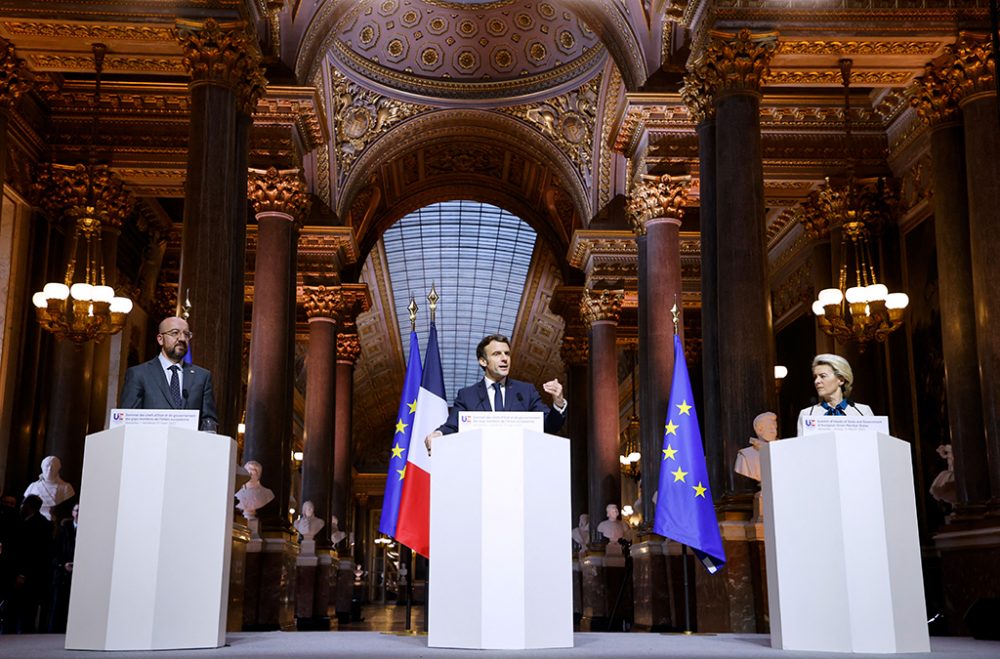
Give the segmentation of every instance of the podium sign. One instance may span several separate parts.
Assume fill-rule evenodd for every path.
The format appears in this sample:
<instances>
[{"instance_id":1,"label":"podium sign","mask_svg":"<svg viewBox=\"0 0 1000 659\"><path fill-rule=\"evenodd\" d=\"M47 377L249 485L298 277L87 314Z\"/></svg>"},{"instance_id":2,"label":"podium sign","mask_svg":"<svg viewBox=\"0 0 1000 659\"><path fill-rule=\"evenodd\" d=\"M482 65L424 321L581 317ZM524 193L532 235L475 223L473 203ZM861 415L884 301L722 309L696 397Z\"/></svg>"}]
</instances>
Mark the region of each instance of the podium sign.
<instances>
[{"instance_id":1,"label":"podium sign","mask_svg":"<svg viewBox=\"0 0 1000 659\"><path fill-rule=\"evenodd\" d=\"M803 427L803 436L819 433L840 432L854 432L871 431L889 434L888 416L869 416L851 415L849 416L812 416L802 417Z\"/></svg>"},{"instance_id":2,"label":"podium sign","mask_svg":"<svg viewBox=\"0 0 1000 659\"><path fill-rule=\"evenodd\" d=\"M459 432L483 428L498 428L531 430L540 433L544 433L544 414L540 412L518 412L466 411L459 413L458 424Z\"/></svg>"},{"instance_id":3,"label":"podium sign","mask_svg":"<svg viewBox=\"0 0 1000 659\"><path fill-rule=\"evenodd\" d=\"M573 647L572 582L572 555L567 521L571 519L569 442L566 438L520 429L486 428L442 436L434 441L430 518L429 647L484 649L522 649Z\"/></svg>"},{"instance_id":4,"label":"podium sign","mask_svg":"<svg viewBox=\"0 0 1000 659\"><path fill-rule=\"evenodd\" d=\"M124 426L93 434L86 438L80 502L80 513L65 648L84 650L152 650L220 647L224 644L228 597L236 444L230 437L167 426Z\"/></svg>"},{"instance_id":5,"label":"podium sign","mask_svg":"<svg viewBox=\"0 0 1000 659\"><path fill-rule=\"evenodd\" d=\"M126 425L133 426L173 426L196 431L199 430L199 410L155 409L126 409L116 408L111 410L109 424L109 428L115 428Z\"/></svg>"},{"instance_id":6,"label":"podium sign","mask_svg":"<svg viewBox=\"0 0 1000 659\"><path fill-rule=\"evenodd\" d=\"M767 443L761 453L767 583L772 647L786 650L871 653L930 652L928 634L909 443L878 432L836 432Z\"/></svg>"}]
</instances>

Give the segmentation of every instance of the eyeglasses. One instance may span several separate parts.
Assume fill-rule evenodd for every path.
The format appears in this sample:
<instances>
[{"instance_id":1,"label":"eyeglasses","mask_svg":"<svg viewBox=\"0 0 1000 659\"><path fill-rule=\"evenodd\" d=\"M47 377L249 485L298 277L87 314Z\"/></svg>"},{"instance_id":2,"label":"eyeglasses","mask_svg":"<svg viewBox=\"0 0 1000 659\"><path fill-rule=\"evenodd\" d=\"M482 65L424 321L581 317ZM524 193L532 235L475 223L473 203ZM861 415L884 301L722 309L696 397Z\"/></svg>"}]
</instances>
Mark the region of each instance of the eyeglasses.
<instances>
[{"instance_id":1,"label":"eyeglasses","mask_svg":"<svg viewBox=\"0 0 1000 659\"><path fill-rule=\"evenodd\" d=\"M161 334L159 335L168 336L175 339L182 335L189 340L193 337L193 333L190 331L182 331L178 329L173 329L168 331L159 333Z\"/></svg>"}]
</instances>

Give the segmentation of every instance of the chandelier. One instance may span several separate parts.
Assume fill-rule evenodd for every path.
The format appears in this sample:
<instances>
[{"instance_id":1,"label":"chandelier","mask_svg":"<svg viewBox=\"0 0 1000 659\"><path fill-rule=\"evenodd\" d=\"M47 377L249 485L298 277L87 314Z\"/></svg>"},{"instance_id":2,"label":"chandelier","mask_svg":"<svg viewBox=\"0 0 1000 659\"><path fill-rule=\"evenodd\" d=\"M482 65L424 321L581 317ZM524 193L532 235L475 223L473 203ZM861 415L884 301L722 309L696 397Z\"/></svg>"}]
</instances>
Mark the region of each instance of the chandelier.
<instances>
[{"instance_id":1,"label":"chandelier","mask_svg":"<svg viewBox=\"0 0 1000 659\"><path fill-rule=\"evenodd\" d=\"M637 414L635 380L636 360L635 351L631 351L632 410L628 423L620 438L620 471L631 478L635 478L639 472L641 455L640 448L640 422Z\"/></svg>"},{"instance_id":2,"label":"chandelier","mask_svg":"<svg viewBox=\"0 0 1000 659\"><path fill-rule=\"evenodd\" d=\"M867 189L855 179L850 154L850 86L851 60L842 58L840 65L844 91L845 158L847 162L848 180L845 187L834 187L827 178L823 187L810 198L811 213L822 215L815 223L830 227L839 225L841 229L841 243L838 287L821 290L811 307L823 332L841 341L857 342L859 351L863 351L870 341L882 342L902 324L908 297L905 293L889 291L877 278L870 237L871 228L881 219L887 190L882 179ZM807 230L814 228L806 221ZM853 275L849 286L849 273Z\"/></svg>"},{"instance_id":3,"label":"chandelier","mask_svg":"<svg viewBox=\"0 0 1000 659\"><path fill-rule=\"evenodd\" d=\"M35 292L31 300L36 308L36 316L43 329L52 333L58 338L64 338L80 344L119 332L124 326L126 317L133 307L132 299L116 296L113 288L107 285L102 259L101 228L106 215L95 199L95 178L98 174L92 151L97 134L102 70L106 46L102 44L93 44L96 76L91 140L88 146L87 166L77 165L74 170L84 170L86 185L86 197L82 204L69 210L67 214L74 222L68 253L68 260L63 282L47 282L41 291Z\"/></svg>"}]
</instances>

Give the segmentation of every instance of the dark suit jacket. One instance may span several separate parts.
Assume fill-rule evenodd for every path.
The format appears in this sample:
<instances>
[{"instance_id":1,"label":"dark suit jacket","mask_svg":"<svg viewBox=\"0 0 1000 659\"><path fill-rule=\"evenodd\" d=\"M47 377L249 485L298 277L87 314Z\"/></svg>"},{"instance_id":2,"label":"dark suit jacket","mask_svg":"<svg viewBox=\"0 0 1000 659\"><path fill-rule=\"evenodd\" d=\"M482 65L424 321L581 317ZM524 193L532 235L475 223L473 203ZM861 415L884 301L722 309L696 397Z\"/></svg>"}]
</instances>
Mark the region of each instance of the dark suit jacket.
<instances>
[{"instance_id":1,"label":"dark suit jacket","mask_svg":"<svg viewBox=\"0 0 1000 659\"><path fill-rule=\"evenodd\" d=\"M507 378L504 402L504 411L531 412L541 412L545 414L544 431L551 434L557 432L565 422L565 415L549 407L543 403L537 389L531 384ZM481 380L475 384L460 390L450 411L448 421L437 429L444 434L454 433L458 431L458 414L462 411L492 411L485 382Z\"/></svg>"},{"instance_id":2,"label":"dark suit jacket","mask_svg":"<svg viewBox=\"0 0 1000 659\"><path fill-rule=\"evenodd\" d=\"M205 427L208 420L214 425L218 422L211 375L208 370L191 364L182 364L182 404L179 408L173 404L166 377L157 356L151 360L126 370L124 385L119 398L119 407L126 409L184 409L200 411L199 427Z\"/></svg>"}]
</instances>

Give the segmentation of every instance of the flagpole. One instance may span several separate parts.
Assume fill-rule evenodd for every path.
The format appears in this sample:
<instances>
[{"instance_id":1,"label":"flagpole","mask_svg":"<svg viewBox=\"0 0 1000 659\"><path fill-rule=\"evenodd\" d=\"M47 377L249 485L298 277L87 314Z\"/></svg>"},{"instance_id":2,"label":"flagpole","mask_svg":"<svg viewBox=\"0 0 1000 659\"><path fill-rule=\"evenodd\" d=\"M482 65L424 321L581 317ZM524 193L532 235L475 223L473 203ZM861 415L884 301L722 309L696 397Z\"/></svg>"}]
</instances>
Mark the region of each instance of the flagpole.
<instances>
[{"instance_id":1,"label":"flagpole","mask_svg":"<svg viewBox=\"0 0 1000 659\"><path fill-rule=\"evenodd\" d=\"M430 291L427 296L430 312L430 322L432 326L435 321L437 303L440 298L436 291L434 282L432 282L432 286ZM425 588L425 614L423 622L423 630L426 634L429 629L429 601L430 579L429 560L428 563L428 573Z\"/></svg>"},{"instance_id":2,"label":"flagpole","mask_svg":"<svg viewBox=\"0 0 1000 659\"><path fill-rule=\"evenodd\" d=\"M690 618L690 607L688 565L688 546L682 543L682 561L683 579L684 601L685 621L684 634L688 635L692 634Z\"/></svg>"}]
</instances>

